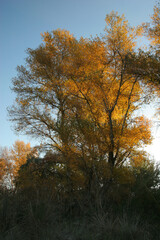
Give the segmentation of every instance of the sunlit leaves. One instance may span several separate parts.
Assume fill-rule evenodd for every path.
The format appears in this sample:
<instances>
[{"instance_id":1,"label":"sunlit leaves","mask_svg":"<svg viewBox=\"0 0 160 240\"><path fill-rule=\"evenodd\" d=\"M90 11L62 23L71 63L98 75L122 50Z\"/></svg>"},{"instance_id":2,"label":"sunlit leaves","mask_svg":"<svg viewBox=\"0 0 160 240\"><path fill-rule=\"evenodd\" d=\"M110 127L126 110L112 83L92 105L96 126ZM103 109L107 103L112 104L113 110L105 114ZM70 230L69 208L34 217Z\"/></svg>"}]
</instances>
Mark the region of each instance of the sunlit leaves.
<instances>
[{"instance_id":1,"label":"sunlit leaves","mask_svg":"<svg viewBox=\"0 0 160 240\"><path fill-rule=\"evenodd\" d=\"M31 152L32 149L31 148L30 143L26 144L22 141L16 141L13 145L13 146L10 151L10 160L12 160L13 166L13 173L14 171L13 175L16 175L21 166L26 163L27 159L27 157Z\"/></svg>"},{"instance_id":2,"label":"sunlit leaves","mask_svg":"<svg viewBox=\"0 0 160 240\"><path fill-rule=\"evenodd\" d=\"M16 104L10 111L12 120L16 122L16 127L18 131L22 131L35 137L40 137L52 148L56 149L63 157L67 173L72 175L77 174L84 177L95 168L100 172L101 167L109 163L113 166L120 164L127 160L136 147L142 148L143 144L147 144L151 142L150 128L147 122L143 118L139 119L134 119L134 113L144 101L142 97L143 91L141 81L141 75L133 74L131 62L128 57L135 54L136 37L140 35L140 29L131 28L128 24L124 17L113 12L106 16L106 26L104 36L89 39L81 38L78 40L66 30L56 30L51 32L42 34L43 40L43 44L34 50L28 48L28 57L26 60L26 67L18 67L19 74L13 81L13 89L17 95Z\"/></svg>"},{"instance_id":3,"label":"sunlit leaves","mask_svg":"<svg viewBox=\"0 0 160 240\"><path fill-rule=\"evenodd\" d=\"M141 36L141 31L140 27L136 29L137 28L130 27L127 20L125 19L124 15L120 16L119 16L117 12L112 12L109 14L107 14L106 19L106 27L105 29L106 33L105 37L107 40L107 45L108 49L106 50L111 51L112 54L118 53L120 57L124 57L124 55L128 53L133 51L135 46L136 46L136 39L140 34Z\"/></svg>"},{"instance_id":4,"label":"sunlit leaves","mask_svg":"<svg viewBox=\"0 0 160 240\"><path fill-rule=\"evenodd\" d=\"M150 18L152 19L151 26L149 26L147 30L148 30L148 35L151 40L153 45L155 45L160 48L160 4L157 4L154 8L154 13L152 17Z\"/></svg>"}]
</instances>

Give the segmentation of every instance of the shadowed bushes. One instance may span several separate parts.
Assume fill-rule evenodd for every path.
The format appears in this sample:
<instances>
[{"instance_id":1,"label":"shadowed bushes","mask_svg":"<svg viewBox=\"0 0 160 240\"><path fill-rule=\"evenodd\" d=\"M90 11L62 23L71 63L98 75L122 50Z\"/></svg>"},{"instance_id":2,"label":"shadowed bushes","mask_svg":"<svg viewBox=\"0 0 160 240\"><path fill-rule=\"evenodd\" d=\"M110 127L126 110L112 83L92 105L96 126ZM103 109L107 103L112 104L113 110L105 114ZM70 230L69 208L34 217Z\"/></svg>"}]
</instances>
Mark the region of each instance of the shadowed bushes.
<instances>
[{"instance_id":1,"label":"shadowed bushes","mask_svg":"<svg viewBox=\"0 0 160 240\"><path fill-rule=\"evenodd\" d=\"M60 181L61 187L56 189L54 179L52 185L50 181L44 183L40 178L40 184L35 185L33 180L32 184L21 187L19 186L13 190L1 189L0 194L0 239L8 240L12 239L41 240L72 240L86 240L90 239L99 240L103 239L110 240L131 240L135 239L142 240L159 240L160 214L159 208L160 204L159 173L159 168L152 165L145 168L126 168L116 169L113 175L112 181L106 187L102 186L97 189L97 185L95 185L95 191L90 194L87 188L80 189L69 194L62 191L62 180ZM42 170L39 164L38 172L41 172Z\"/></svg>"}]
</instances>

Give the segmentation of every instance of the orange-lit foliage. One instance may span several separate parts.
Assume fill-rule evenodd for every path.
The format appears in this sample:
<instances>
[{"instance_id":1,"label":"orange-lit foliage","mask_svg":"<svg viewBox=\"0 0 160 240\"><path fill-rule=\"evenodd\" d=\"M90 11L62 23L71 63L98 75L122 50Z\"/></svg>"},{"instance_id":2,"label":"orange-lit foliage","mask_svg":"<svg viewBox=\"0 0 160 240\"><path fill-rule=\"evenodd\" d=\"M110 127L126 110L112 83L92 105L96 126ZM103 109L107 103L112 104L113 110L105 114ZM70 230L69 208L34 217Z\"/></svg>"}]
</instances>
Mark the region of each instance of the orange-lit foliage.
<instances>
[{"instance_id":1,"label":"orange-lit foliage","mask_svg":"<svg viewBox=\"0 0 160 240\"><path fill-rule=\"evenodd\" d=\"M23 141L21 141L17 140L13 145L10 151L10 160L14 161L13 162L13 175L16 176L18 171L22 165L26 163L27 159L27 157L31 152L31 148L30 143L25 144Z\"/></svg>"},{"instance_id":2,"label":"orange-lit foliage","mask_svg":"<svg viewBox=\"0 0 160 240\"><path fill-rule=\"evenodd\" d=\"M151 20L151 25L147 28L148 32L149 39L151 40L153 45L158 46L156 47L160 48L160 3L158 4L154 7L154 13L152 17L151 18L152 22Z\"/></svg>"},{"instance_id":3,"label":"orange-lit foliage","mask_svg":"<svg viewBox=\"0 0 160 240\"><path fill-rule=\"evenodd\" d=\"M131 66L127 56L134 54L136 43L136 37L140 35L140 31L130 27L124 17L120 17L117 13L113 12L106 17L106 26L104 36L91 39L87 39L81 38L78 40L66 30L57 30L50 33L45 33L42 35L44 43L38 48L34 50L30 49L28 51L27 68L22 66L18 68L19 75L13 81L14 86L13 90L17 93L16 104L10 111L12 120L16 122L16 130L22 131L35 137L40 137L46 140L47 144L52 148L56 148L63 157L66 174L68 181L76 175L88 180L86 180L90 186L96 181L101 182L102 176L106 174L104 169L121 165L128 160L132 160L132 156L137 148L141 149L144 144L151 144L150 124L143 117L135 118L134 113L144 101L143 89L141 84L142 76L133 74L130 70Z\"/></svg>"},{"instance_id":4,"label":"orange-lit foliage","mask_svg":"<svg viewBox=\"0 0 160 240\"><path fill-rule=\"evenodd\" d=\"M2 158L0 158L0 186L4 183L4 179L10 171L11 165L6 159Z\"/></svg>"}]
</instances>

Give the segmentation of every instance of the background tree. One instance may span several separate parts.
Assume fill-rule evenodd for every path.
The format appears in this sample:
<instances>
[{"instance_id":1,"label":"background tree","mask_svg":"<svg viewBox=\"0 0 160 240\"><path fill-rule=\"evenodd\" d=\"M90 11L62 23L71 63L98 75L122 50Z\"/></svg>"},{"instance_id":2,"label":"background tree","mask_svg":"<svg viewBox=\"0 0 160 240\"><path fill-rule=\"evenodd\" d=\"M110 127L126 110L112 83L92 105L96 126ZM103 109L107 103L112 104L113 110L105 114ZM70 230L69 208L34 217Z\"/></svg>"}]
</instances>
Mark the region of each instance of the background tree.
<instances>
[{"instance_id":1,"label":"background tree","mask_svg":"<svg viewBox=\"0 0 160 240\"><path fill-rule=\"evenodd\" d=\"M141 76L142 81L147 90L150 94L150 96L156 97L160 98L160 3L156 3L158 4L154 7L154 13L152 17L151 16L151 21L152 22L143 24L144 36L147 37L150 42L150 46L148 46L148 50L147 51L141 50L137 53L130 55L128 59L129 60L132 67L131 67L129 71L134 75L137 76Z\"/></svg>"},{"instance_id":2,"label":"background tree","mask_svg":"<svg viewBox=\"0 0 160 240\"><path fill-rule=\"evenodd\" d=\"M7 147L2 148L1 146L0 151L0 177L1 185L3 185L10 188L14 187L14 181L18 174L20 167L26 163L28 158L32 159L33 158L38 158L38 152L36 148L31 148L30 143L25 144L23 141L21 141L17 140L9 150Z\"/></svg>"},{"instance_id":3,"label":"background tree","mask_svg":"<svg viewBox=\"0 0 160 240\"><path fill-rule=\"evenodd\" d=\"M0 186L10 186L11 181L11 177L12 165L10 161L9 152L8 148L4 147L5 148L1 147L0 148Z\"/></svg>"},{"instance_id":4,"label":"background tree","mask_svg":"<svg viewBox=\"0 0 160 240\"><path fill-rule=\"evenodd\" d=\"M22 165L26 163L27 159L27 158L32 151L32 149L30 145L30 143L25 144L23 141L21 141L17 140L13 145L10 150L10 160L12 161L13 167L13 175L16 176L18 172L18 171Z\"/></svg>"},{"instance_id":5,"label":"background tree","mask_svg":"<svg viewBox=\"0 0 160 240\"><path fill-rule=\"evenodd\" d=\"M154 13L152 17L151 18L151 22L146 28L148 36L151 41L151 43L154 47L155 45L159 54L160 54L160 26L160 2L158 2L156 6L155 4L154 11Z\"/></svg>"},{"instance_id":6,"label":"background tree","mask_svg":"<svg viewBox=\"0 0 160 240\"><path fill-rule=\"evenodd\" d=\"M152 85L153 83L156 88L156 92L157 90L158 97L160 97L160 2L158 2L156 6L155 4L154 11L154 13L151 19L152 20L150 25L148 25L146 29L147 35L151 41L152 50L154 58L154 61L152 61L152 76L153 76L153 72L155 77L153 77L152 78ZM160 113L160 107L158 107L158 113Z\"/></svg>"}]
</instances>

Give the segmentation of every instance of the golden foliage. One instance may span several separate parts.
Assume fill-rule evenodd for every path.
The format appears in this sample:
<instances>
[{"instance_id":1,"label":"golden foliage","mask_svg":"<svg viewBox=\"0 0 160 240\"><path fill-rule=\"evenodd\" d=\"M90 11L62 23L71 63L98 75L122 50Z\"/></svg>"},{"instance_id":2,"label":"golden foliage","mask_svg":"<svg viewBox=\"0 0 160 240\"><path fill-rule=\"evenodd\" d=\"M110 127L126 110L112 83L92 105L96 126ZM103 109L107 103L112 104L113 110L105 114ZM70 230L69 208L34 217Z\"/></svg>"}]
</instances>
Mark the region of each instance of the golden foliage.
<instances>
[{"instance_id":1,"label":"golden foliage","mask_svg":"<svg viewBox=\"0 0 160 240\"><path fill-rule=\"evenodd\" d=\"M160 47L160 5L156 5L154 8L154 13L152 17L151 16L152 22L152 23L151 27L148 28L148 35L150 39L152 42L152 44Z\"/></svg>"},{"instance_id":2,"label":"golden foliage","mask_svg":"<svg viewBox=\"0 0 160 240\"><path fill-rule=\"evenodd\" d=\"M44 43L38 48L34 50L28 49L27 68L19 67L19 76L13 80L14 90L17 94L17 105L11 109L12 120L17 123L17 129L25 132L35 137L39 136L47 140L50 145L61 153L66 161L66 165L73 169L78 169L77 163L83 162L83 166L91 164L92 169L97 162L107 162L113 166L121 164L128 159L130 155L135 149L151 142L151 136L150 127L147 121L143 117L135 119L134 113L144 101L143 94L143 86L141 83L142 76L133 74L130 70L132 67L127 57L135 53L136 39L141 33L140 28L137 29L130 27L124 16L120 16L113 12L106 16L106 26L104 36L89 39L81 38L78 40L66 30L56 30L50 33L47 32L42 35ZM15 146L15 157L17 164L17 168L26 161L27 152L30 151L30 146L24 148L24 157L17 157L18 146Z\"/></svg>"},{"instance_id":3,"label":"golden foliage","mask_svg":"<svg viewBox=\"0 0 160 240\"><path fill-rule=\"evenodd\" d=\"M14 161L13 162L13 172L14 176L16 176L18 172L18 171L22 165L26 163L27 159L27 157L31 152L31 148L30 143L25 144L23 141L21 141L17 140L13 145L10 151L10 160Z\"/></svg>"}]
</instances>

